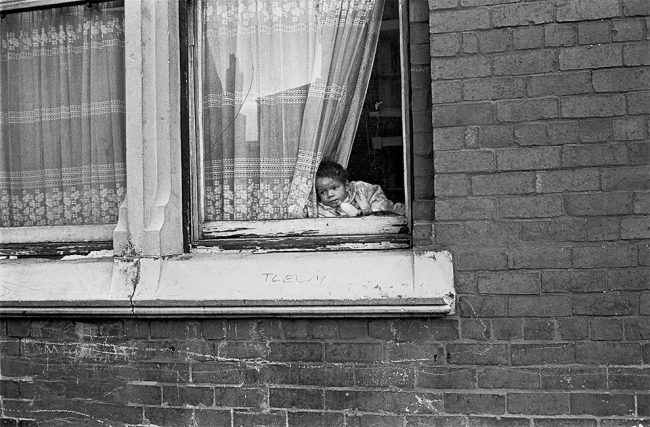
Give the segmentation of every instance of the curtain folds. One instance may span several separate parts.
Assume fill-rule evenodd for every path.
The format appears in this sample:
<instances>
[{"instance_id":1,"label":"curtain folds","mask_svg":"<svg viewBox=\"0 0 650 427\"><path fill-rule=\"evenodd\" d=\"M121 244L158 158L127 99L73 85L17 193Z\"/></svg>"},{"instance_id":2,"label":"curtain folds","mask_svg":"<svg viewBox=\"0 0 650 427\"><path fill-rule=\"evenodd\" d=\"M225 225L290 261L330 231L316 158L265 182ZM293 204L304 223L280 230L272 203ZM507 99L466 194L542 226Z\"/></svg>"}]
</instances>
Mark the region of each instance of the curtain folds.
<instances>
[{"instance_id":1,"label":"curtain folds","mask_svg":"<svg viewBox=\"0 0 650 427\"><path fill-rule=\"evenodd\" d=\"M312 192L315 172L322 158L329 157L346 165L371 72L384 0L308 0L277 2L257 0L203 0L202 7L202 121L205 220L237 220L280 219L308 216L316 211Z\"/></svg>"},{"instance_id":2,"label":"curtain folds","mask_svg":"<svg viewBox=\"0 0 650 427\"><path fill-rule=\"evenodd\" d=\"M108 224L117 222L118 208L125 194L125 94L123 1L35 10L7 14L0 18L0 227L94 224Z\"/></svg>"}]
</instances>

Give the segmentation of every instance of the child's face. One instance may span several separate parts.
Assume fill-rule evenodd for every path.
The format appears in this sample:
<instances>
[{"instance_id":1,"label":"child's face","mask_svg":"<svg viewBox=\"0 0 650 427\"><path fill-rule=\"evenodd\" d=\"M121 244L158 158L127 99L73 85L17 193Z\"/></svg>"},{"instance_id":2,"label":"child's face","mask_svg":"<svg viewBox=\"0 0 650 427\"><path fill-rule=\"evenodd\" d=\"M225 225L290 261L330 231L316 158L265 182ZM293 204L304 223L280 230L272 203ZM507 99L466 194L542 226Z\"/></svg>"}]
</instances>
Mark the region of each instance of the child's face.
<instances>
[{"instance_id":1,"label":"child's face","mask_svg":"<svg viewBox=\"0 0 650 427\"><path fill-rule=\"evenodd\" d=\"M318 198L324 204L331 207L338 207L345 199L347 195L346 190L346 185L334 179L327 177L320 177L316 179L316 187Z\"/></svg>"}]
</instances>

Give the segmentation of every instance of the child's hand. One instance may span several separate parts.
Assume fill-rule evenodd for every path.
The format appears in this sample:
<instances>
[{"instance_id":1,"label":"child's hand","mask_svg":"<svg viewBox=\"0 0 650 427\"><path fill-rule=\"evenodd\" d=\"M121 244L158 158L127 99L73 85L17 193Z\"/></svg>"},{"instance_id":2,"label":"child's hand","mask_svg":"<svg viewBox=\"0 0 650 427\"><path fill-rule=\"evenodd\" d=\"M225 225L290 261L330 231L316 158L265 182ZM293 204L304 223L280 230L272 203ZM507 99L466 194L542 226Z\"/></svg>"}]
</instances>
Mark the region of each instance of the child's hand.
<instances>
[{"instance_id":1,"label":"child's hand","mask_svg":"<svg viewBox=\"0 0 650 427\"><path fill-rule=\"evenodd\" d=\"M353 217L358 216L360 212L359 210L349 203L340 203L339 209L348 216Z\"/></svg>"}]
</instances>

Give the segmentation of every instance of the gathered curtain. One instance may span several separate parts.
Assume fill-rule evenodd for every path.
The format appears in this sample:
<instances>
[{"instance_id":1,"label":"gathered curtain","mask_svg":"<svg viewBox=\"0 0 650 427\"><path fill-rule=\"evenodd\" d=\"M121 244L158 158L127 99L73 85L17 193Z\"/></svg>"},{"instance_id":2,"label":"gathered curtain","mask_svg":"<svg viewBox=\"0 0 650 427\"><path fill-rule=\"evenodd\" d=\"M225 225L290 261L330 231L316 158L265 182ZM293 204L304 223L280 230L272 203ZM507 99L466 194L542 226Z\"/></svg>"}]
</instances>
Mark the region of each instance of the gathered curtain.
<instances>
[{"instance_id":1,"label":"gathered curtain","mask_svg":"<svg viewBox=\"0 0 650 427\"><path fill-rule=\"evenodd\" d=\"M201 7L201 82L202 170L204 182L204 221L296 218L315 215L315 202L312 190L316 170L323 157L347 164L371 71L383 7L383 0L307 0L285 1L243 0L203 0Z\"/></svg>"},{"instance_id":2,"label":"gathered curtain","mask_svg":"<svg viewBox=\"0 0 650 427\"><path fill-rule=\"evenodd\" d=\"M108 224L117 222L118 207L124 197L126 188L125 159L125 83L123 2L109 2L8 13L0 18L0 227L96 224Z\"/></svg>"}]
</instances>

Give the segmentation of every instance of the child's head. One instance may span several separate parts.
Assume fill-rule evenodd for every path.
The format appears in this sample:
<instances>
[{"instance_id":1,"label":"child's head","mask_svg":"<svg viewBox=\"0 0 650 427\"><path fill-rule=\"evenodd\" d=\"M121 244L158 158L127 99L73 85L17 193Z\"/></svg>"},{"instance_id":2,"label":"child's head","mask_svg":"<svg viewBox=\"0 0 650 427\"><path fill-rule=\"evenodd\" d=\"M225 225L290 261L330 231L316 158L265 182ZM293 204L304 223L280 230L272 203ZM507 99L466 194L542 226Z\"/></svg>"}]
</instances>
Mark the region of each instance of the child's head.
<instances>
[{"instance_id":1,"label":"child's head","mask_svg":"<svg viewBox=\"0 0 650 427\"><path fill-rule=\"evenodd\" d=\"M318 199L324 204L331 207L337 207L344 201L347 196L346 188L348 182L347 171L339 164L335 162L326 160L321 162L316 174L316 188Z\"/></svg>"}]
</instances>

